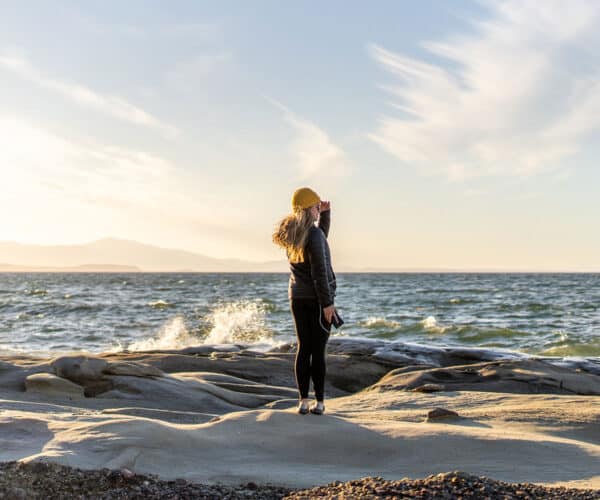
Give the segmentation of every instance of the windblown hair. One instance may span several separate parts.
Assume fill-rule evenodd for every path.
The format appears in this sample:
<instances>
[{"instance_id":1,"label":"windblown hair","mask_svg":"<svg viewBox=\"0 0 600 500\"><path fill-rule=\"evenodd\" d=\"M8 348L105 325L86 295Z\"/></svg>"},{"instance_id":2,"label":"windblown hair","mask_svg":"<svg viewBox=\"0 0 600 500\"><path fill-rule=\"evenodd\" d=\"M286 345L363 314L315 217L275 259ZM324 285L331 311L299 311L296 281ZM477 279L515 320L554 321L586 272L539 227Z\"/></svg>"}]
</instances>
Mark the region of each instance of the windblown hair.
<instances>
[{"instance_id":1,"label":"windblown hair","mask_svg":"<svg viewBox=\"0 0 600 500\"><path fill-rule=\"evenodd\" d=\"M314 226L315 221L309 209L299 209L283 218L276 227L272 237L273 242L286 250L290 262L295 263L303 262L305 257L304 252L308 238L310 229Z\"/></svg>"}]
</instances>

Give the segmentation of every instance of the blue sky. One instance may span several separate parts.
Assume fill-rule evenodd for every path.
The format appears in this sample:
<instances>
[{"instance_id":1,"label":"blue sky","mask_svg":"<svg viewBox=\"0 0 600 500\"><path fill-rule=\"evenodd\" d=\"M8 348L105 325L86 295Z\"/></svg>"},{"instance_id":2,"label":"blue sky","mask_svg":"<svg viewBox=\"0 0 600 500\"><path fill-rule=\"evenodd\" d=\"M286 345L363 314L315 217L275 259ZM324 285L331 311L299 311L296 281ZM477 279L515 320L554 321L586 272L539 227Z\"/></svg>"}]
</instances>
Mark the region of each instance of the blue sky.
<instances>
[{"instance_id":1,"label":"blue sky","mask_svg":"<svg viewBox=\"0 0 600 500\"><path fill-rule=\"evenodd\" d=\"M264 2L3 2L0 17L0 166L6 186L0 205L5 217L1 239L33 243L80 243L111 236L218 256L257 260L283 258L269 240L273 225L288 211L291 192L300 185L310 185L333 203L332 251L337 262L356 267L422 267L566 270L600 270L598 168L600 109L600 7L597 2L376 2Z\"/></svg>"}]
</instances>

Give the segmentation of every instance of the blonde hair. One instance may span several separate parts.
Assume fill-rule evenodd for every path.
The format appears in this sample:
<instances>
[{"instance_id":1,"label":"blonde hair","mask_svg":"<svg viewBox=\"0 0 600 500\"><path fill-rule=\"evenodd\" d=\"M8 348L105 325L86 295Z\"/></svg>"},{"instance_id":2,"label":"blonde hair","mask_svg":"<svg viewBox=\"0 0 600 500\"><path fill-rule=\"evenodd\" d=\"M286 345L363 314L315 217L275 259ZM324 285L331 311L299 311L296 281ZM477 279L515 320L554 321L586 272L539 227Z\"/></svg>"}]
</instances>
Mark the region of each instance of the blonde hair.
<instances>
[{"instance_id":1,"label":"blonde hair","mask_svg":"<svg viewBox=\"0 0 600 500\"><path fill-rule=\"evenodd\" d=\"M294 212L288 215L281 220L277 226L272 236L273 242L286 250L290 262L295 263L303 262L305 257L304 252L310 229L314 226L315 220L311 214L310 207L306 209L295 209Z\"/></svg>"}]
</instances>

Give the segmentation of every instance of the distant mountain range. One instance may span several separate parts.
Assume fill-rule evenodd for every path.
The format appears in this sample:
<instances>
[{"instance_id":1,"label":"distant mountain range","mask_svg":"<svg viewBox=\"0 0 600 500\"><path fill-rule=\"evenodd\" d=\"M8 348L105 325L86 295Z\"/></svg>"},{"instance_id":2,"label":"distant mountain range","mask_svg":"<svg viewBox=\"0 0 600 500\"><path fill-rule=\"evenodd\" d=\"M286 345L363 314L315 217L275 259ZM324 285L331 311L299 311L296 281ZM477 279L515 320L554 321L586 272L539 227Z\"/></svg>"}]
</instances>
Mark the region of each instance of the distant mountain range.
<instances>
[{"instance_id":1,"label":"distant mountain range","mask_svg":"<svg viewBox=\"0 0 600 500\"><path fill-rule=\"evenodd\" d=\"M234 259L220 259L181 250L164 248L132 241L112 238L105 238L90 243L77 245L44 245L24 244L13 242L0 242L0 272L167 272L284 272L288 270L287 262L283 261L253 262Z\"/></svg>"},{"instance_id":2,"label":"distant mountain range","mask_svg":"<svg viewBox=\"0 0 600 500\"><path fill-rule=\"evenodd\" d=\"M288 272L289 268L286 260L259 262L254 262L235 259L220 259L182 250L158 247L133 241L113 238L105 238L87 244L71 245L47 245L25 244L13 242L0 242L0 272ZM334 262L335 272L422 273L475 272L524 272L517 269L470 269L428 268L356 267ZM537 272L532 269L526 272Z\"/></svg>"}]
</instances>

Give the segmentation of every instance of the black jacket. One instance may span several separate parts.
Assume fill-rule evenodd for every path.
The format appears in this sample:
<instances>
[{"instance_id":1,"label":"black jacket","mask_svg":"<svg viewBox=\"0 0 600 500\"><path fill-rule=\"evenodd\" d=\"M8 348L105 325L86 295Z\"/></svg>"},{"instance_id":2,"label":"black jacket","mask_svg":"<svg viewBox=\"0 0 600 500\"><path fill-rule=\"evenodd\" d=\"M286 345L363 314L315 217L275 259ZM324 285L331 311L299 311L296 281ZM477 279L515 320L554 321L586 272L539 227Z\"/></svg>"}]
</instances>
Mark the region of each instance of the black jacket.
<instances>
[{"instance_id":1,"label":"black jacket","mask_svg":"<svg viewBox=\"0 0 600 500\"><path fill-rule=\"evenodd\" d=\"M311 227L305 251L305 261L300 263L290 263L291 272L288 290L289 299L316 298L323 308L333 304L336 290L336 277L332 268L330 250L327 240L330 224L330 209L320 214L319 226Z\"/></svg>"}]
</instances>

